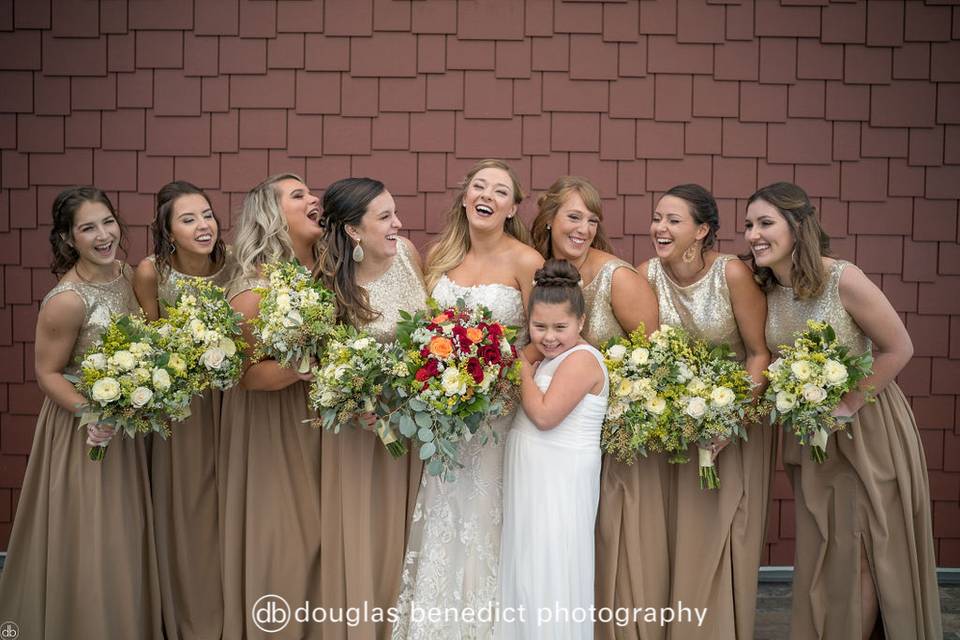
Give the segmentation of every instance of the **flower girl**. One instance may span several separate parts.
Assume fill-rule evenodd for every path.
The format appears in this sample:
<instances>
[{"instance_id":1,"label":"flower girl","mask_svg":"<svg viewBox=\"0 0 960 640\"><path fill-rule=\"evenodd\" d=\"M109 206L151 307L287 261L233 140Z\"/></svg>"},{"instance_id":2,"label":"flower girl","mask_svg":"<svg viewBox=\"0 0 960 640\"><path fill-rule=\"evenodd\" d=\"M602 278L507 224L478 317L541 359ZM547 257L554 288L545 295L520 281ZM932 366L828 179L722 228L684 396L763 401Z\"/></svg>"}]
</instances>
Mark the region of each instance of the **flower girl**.
<instances>
[{"instance_id":1,"label":"flower girl","mask_svg":"<svg viewBox=\"0 0 960 640\"><path fill-rule=\"evenodd\" d=\"M503 638L585 639L594 637L591 611L594 601L594 530L598 504L601 463L600 432L607 405L608 379L601 354L580 337L585 318L585 307L577 270L566 260L549 260L536 274L528 309L530 340L545 359L537 366L524 359L521 377L522 406L507 437L504 465L504 513L501 566Z\"/></svg>"}]
</instances>

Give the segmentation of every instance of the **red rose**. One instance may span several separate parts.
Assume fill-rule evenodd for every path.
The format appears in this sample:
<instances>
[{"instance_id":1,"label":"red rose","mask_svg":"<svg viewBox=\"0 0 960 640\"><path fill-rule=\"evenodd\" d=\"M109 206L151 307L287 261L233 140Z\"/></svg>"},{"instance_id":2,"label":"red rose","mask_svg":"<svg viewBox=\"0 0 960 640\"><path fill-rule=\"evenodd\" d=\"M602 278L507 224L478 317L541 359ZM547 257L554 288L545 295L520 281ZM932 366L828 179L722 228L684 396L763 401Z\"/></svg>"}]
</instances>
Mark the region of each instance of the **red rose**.
<instances>
[{"instance_id":1,"label":"red rose","mask_svg":"<svg viewBox=\"0 0 960 640\"><path fill-rule=\"evenodd\" d=\"M453 336L459 344L461 351L469 351L472 342L467 334L467 329L461 325L455 325L452 330Z\"/></svg>"},{"instance_id":2,"label":"red rose","mask_svg":"<svg viewBox=\"0 0 960 640\"><path fill-rule=\"evenodd\" d=\"M477 358L473 357L468 360L467 365L467 371L473 378L477 384L481 383L484 377L484 373L483 368L480 362Z\"/></svg>"},{"instance_id":3,"label":"red rose","mask_svg":"<svg viewBox=\"0 0 960 640\"><path fill-rule=\"evenodd\" d=\"M492 337L501 337L503 334L503 330L502 326L498 323L492 323L487 327L489 335Z\"/></svg>"},{"instance_id":4,"label":"red rose","mask_svg":"<svg viewBox=\"0 0 960 640\"><path fill-rule=\"evenodd\" d=\"M428 380L431 376L425 367L422 367L416 372L415 377L416 380L422 382Z\"/></svg>"},{"instance_id":5,"label":"red rose","mask_svg":"<svg viewBox=\"0 0 960 640\"><path fill-rule=\"evenodd\" d=\"M431 378L439 374L439 364L438 360L432 358L428 359L424 366L428 373Z\"/></svg>"},{"instance_id":6,"label":"red rose","mask_svg":"<svg viewBox=\"0 0 960 640\"><path fill-rule=\"evenodd\" d=\"M420 354L423 358L428 358L430 355L429 345L422 347Z\"/></svg>"},{"instance_id":7,"label":"red rose","mask_svg":"<svg viewBox=\"0 0 960 640\"><path fill-rule=\"evenodd\" d=\"M479 355L487 364L500 364L502 361L502 355L499 347L492 345L484 345L477 350Z\"/></svg>"}]
</instances>

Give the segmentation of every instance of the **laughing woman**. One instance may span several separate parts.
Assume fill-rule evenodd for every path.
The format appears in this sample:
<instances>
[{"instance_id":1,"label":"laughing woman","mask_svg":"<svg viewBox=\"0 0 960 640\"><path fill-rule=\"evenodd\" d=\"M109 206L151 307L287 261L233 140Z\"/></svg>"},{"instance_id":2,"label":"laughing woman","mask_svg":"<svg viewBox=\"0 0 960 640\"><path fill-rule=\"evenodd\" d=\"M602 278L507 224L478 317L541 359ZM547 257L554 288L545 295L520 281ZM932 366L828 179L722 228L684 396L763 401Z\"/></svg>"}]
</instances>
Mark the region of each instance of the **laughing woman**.
<instances>
[{"instance_id":1,"label":"laughing woman","mask_svg":"<svg viewBox=\"0 0 960 640\"><path fill-rule=\"evenodd\" d=\"M321 433L303 423L314 415L307 407L308 382L313 376L280 366L276 360L249 362L239 386L224 391L217 474L220 506L222 569L224 590L224 638L263 637L251 616L252 605L262 596L273 593L291 603L320 603L320 481ZM297 175L283 174L268 178L246 195L234 245L238 271L227 292L233 307L249 321L258 314L259 295L252 290L267 284L260 271L264 265L295 258L311 269L317 257L317 243L324 232L319 224L319 201ZM321 637L321 625L290 621L279 638ZM244 323L244 339L249 346L255 344L248 323Z\"/></svg>"},{"instance_id":2,"label":"laughing woman","mask_svg":"<svg viewBox=\"0 0 960 640\"><path fill-rule=\"evenodd\" d=\"M376 433L356 425L343 425L338 433L323 431L321 472L322 603L327 608L369 607L386 611L395 603L399 592L407 528L420 479L421 464L415 452L394 460ZM326 229L315 274L328 289L335 292L338 321L363 329L381 343L394 340L400 309L413 313L427 308L418 252L408 240L398 235L401 225L393 197L379 181L366 178L347 178L331 184L324 193L322 224ZM374 639L387 637L387 623L368 619L353 627L328 625L324 638Z\"/></svg>"},{"instance_id":3,"label":"laughing woman","mask_svg":"<svg viewBox=\"0 0 960 640\"><path fill-rule=\"evenodd\" d=\"M696 444L688 453L692 463L672 466L669 502L671 581L671 603L707 609L704 629L692 624L675 623L668 632L671 639L704 638L749 640L753 638L758 572L764 546L770 483L775 452L774 431L765 425L748 425L749 441L719 441L711 444L721 481L719 490L704 490L699 487ZM657 203L649 232L657 255L641 266L658 295L661 323L684 327L693 337L714 345L729 345L760 389L769 358L763 332L766 309L765 300L748 267L735 256L722 254L713 249L720 220L714 197L701 186L688 184L671 188Z\"/></svg>"},{"instance_id":4,"label":"laughing woman","mask_svg":"<svg viewBox=\"0 0 960 640\"><path fill-rule=\"evenodd\" d=\"M91 462L86 447L109 440L114 430L106 425L90 425L83 432L77 429L76 411L86 403L63 374L77 374L83 353L98 339L114 314L140 312L131 284L132 270L115 257L123 233L110 199L96 187L76 187L60 193L53 204L53 226L49 235L54 257L51 271L62 278L42 302L36 330L36 378L45 396L38 420L0 586L0 620L16 623L23 638L163 638L159 581L157 570L147 460L143 438L116 437L103 461Z\"/></svg>"},{"instance_id":5,"label":"laughing woman","mask_svg":"<svg viewBox=\"0 0 960 640\"><path fill-rule=\"evenodd\" d=\"M163 602L164 624L167 639L220 637L223 618L215 464L222 394L219 390L211 389L191 403L191 416L176 426L176 436L168 439L154 438L151 448L151 475L157 548ZM154 253L139 264L135 274L134 289L148 318L154 320L163 315L163 304L175 304L177 297L177 283L185 278L200 277L223 287L233 268L220 234L219 222L204 192L188 182L176 181L163 186L158 193L156 215L153 223Z\"/></svg>"},{"instance_id":6,"label":"laughing woman","mask_svg":"<svg viewBox=\"0 0 960 640\"><path fill-rule=\"evenodd\" d=\"M750 246L756 277L767 294L769 311L765 335L771 350L793 342L793 332L805 330L807 318L829 323L853 355L875 349L873 373L863 384L877 392L876 402L865 404L863 393L849 392L834 413L854 419L847 429L852 438L831 434L826 449L828 457L822 465L814 462L792 434L784 433L783 460L795 494L796 548L791 631L794 640L821 638L869 638L877 627L886 639L941 639L942 630L931 523L928 477L923 449L912 410L894 379L913 355L912 342L901 320L882 292L854 264L829 257L829 239L818 223L815 208L801 187L788 183L776 183L760 189L748 201L745 237Z\"/></svg>"}]
</instances>

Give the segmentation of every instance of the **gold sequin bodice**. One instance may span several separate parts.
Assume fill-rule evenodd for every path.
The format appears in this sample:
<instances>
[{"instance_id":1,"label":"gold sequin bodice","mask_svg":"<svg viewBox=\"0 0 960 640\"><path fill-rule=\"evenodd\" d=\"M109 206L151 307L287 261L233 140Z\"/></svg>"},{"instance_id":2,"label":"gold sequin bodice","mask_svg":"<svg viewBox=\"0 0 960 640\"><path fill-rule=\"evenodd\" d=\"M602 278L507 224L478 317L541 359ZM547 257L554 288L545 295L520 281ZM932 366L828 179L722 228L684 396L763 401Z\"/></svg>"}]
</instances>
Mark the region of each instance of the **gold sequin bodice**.
<instances>
[{"instance_id":1,"label":"gold sequin bodice","mask_svg":"<svg viewBox=\"0 0 960 640\"><path fill-rule=\"evenodd\" d=\"M656 257L649 260L647 277L658 298L660 323L683 327L695 338L704 340L711 345L727 344L742 362L745 356L744 346L734 314L725 272L726 263L737 258L732 255L720 254L701 279L687 286L680 286L671 280Z\"/></svg>"},{"instance_id":2,"label":"gold sequin bodice","mask_svg":"<svg viewBox=\"0 0 960 640\"><path fill-rule=\"evenodd\" d=\"M795 300L793 289L777 285L767 295L768 314L765 329L766 341L771 354L776 358L779 354L779 345L783 344L792 345L795 339L793 333L807 330L806 320L811 319L829 323L834 329L840 342L849 348L851 354L861 354L873 348L870 341L843 306L839 292L839 283L842 272L851 263L838 260L831 266L827 282L822 293L815 298Z\"/></svg>"},{"instance_id":3,"label":"gold sequin bodice","mask_svg":"<svg viewBox=\"0 0 960 640\"><path fill-rule=\"evenodd\" d=\"M158 284L158 300L160 308L160 315L165 317L165 304L172 305L176 303L177 297L177 284L184 279L191 279L195 277L179 272L171 266L160 277ZM233 272L234 262L232 251L228 247L223 265L213 274L201 278L221 287L226 287ZM155 264L155 255L150 255L146 259Z\"/></svg>"},{"instance_id":4,"label":"gold sequin bodice","mask_svg":"<svg viewBox=\"0 0 960 640\"><path fill-rule=\"evenodd\" d=\"M634 267L625 261L618 259L611 259L603 265L591 282L582 288L586 307L586 319L582 333L583 338L598 349L611 338L624 336L625 332L614 314L612 303L612 291L613 277L616 270L622 267L634 271Z\"/></svg>"},{"instance_id":5,"label":"gold sequin bodice","mask_svg":"<svg viewBox=\"0 0 960 640\"><path fill-rule=\"evenodd\" d=\"M389 269L381 276L364 287L368 294L370 307L380 315L363 327L372 337L381 342L388 342L394 340L400 309L413 313L426 308L427 295L421 274L411 254L413 250L405 240L398 240L398 252Z\"/></svg>"},{"instance_id":6,"label":"gold sequin bodice","mask_svg":"<svg viewBox=\"0 0 960 640\"><path fill-rule=\"evenodd\" d=\"M41 304L41 308L53 297L67 291L75 292L84 302L85 314L83 323L73 349L70 363L64 370L68 373L78 373L79 363L85 353L100 337L111 321L111 316L118 313L139 314L141 310L132 288L132 270L129 265L123 264L120 275L112 281L104 283L60 282L45 296Z\"/></svg>"}]
</instances>

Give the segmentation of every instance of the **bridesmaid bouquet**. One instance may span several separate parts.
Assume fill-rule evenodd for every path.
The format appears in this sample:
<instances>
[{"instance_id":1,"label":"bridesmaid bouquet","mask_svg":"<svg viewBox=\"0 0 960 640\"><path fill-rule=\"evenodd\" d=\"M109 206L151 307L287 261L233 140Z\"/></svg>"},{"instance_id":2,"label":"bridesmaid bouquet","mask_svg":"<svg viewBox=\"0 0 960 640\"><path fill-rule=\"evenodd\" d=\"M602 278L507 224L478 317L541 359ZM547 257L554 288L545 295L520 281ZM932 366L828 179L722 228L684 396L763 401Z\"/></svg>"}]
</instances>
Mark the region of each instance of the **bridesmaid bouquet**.
<instances>
[{"instance_id":1,"label":"bridesmaid bouquet","mask_svg":"<svg viewBox=\"0 0 960 640\"><path fill-rule=\"evenodd\" d=\"M414 316L401 310L395 347L391 352L391 384L402 406L391 414L390 421L397 424L402 435L420 442L420 459L427 462L427 473L448 480L454 480L453 470L462 466L458 461L457 448L460 441L468 441L477 433L484 418L506 414L514 399L515 389L519 382L519 363L513 342L517 328L505 326L493 320L491 312L483 306L467 308L461 299L453 307L441 309L432 298L428 302L429 312L417 312ZM489 435L481 433L484 443Z\"/></svg>"},{"instance_id":2,"label":"bridesmaid bouquet","mask_svg":"<svg viewBox=\"0 0 960 640\"><path fill-rule=\"evenodd\" d=\"M778 346L781 355L763 374L771 381L763 397L770 409L772 422L779 421L793 431L802 445L811 444L811 458L819 464L827 460L826 447L829 434L833 429L841 429L851 419L834 417L832 413L846 393L857 389L860 382L871 374L873 358L869 351L858 356L851 355L848 348L838 341L834 329L826 323L807 320L808 331L797 333L793 346L783 345Z\"/></svg>"},{"instance_id":3,"label":"bridesmaid bouquet","mask_svg":"<svg viewBox=\"0 0 960 640\"><path fill-rule=\"evenodd\" d=\"M391 366L386 348L367 334L349 325L338 325L333 330L321 355L319 367L314 369L314 378L309 391L309 406L318 412L319 416L309 421L315 428L323 428L338 433L342 425L352 421L360 414L374 414L379 411L389 416L389 409L381 399ZM396 459L406 453L406 447L394 432L387 417L378 420L377 433L391 455Z\"/></svg>"},{"instance_id":4,"label":"bridesmaid bouquet","mask_svg":"<svg viewBox=\"0 0 960 640\"><path fill-rule=\"evenodd\" d=\"M254 292L261 296L258 316L250 322L257 341L253 355L257 359L274 359L284 366L296 365L299 373L309 372L311 356L321 352L324 342L334 325L335 311L333 294L314 279L306 268L295 260L265 265L263 273L270 283L267 287L254 288Z\"/></svg>"},{"instance_id":5,"label":"bridesmaid bouquet","mask_svg":"<svg viewBox=\"0 0 960 640\"><path fill-rule=\"evenodd\" d=\"M192 381L191 387L201 392L211 387L223 390L237 384L242 373L244 343L241 328L242 316L230 307L222 288L202 278L194 278L177 281L178 298L175 304L166 306L166 316L156 323L157 330L161 337L161 346L170 353L178 355L186 364L188 375Z\"/></svg>"},{"instance_id":6,"label":"bridesmaid bouquet","mask_svg":"<svg viewBox=\"0 0 960 640\"><path fill-rule=\"evenodd\" d=\"M81 414L80 427L96 423L110 424L129 436L157 432L166 438L170 433L168 421L181 421L190 415L190 401L199 391L196 387L197 381L189 376L187 362L180 356L161 348L162 338L156 327L149 325L139 316L115 315L100 340L89 349L82 360L80 376L66 376L88 401ZM106 448L105 444L90 449L90 460L103 460Z\"/></svg>"}]
</instances>

